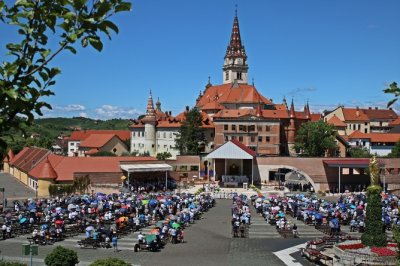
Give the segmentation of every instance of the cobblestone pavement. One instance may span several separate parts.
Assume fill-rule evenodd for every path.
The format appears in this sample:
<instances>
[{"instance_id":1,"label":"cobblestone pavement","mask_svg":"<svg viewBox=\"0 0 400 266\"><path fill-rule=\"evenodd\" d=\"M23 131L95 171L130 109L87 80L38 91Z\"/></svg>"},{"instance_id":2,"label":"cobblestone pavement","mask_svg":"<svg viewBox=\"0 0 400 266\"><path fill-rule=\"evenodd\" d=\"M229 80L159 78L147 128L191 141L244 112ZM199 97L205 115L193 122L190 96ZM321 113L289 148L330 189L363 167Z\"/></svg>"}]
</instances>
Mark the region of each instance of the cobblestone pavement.
<instances>
[{"instance_id":1,"label":"cobblestone pavement","mask_svg":"<svg viewBox=\"0 0 400 266\"><path fill-rule=\"evenodd\" d=\"M217 265L221 266L228 265L244 265L248 266L253 265L286 265L272 253L307 241L307 239L275 239L261 238L235 239L231 238L230 213L231 200L218 200L216 207L204 214L203 218L185 230L185 237L186 243L173 245L169 243L162 251L155 253L145 251L134 253L133 248L137 233L131 234L119 240L119 253L114 253L112 249L82 249L77 246L77 242L81 236L68 239L57 243L53 246L39 246L39 256L35 256L33 261L35 265L43 265L43 258L53 249L55 245L60 245L77 251L80 261L80 265L88 265L97 258L117 257L130 262L135 265L188 265L192 266L201 265ZM22 237L0 241L0 258L3 257L8 260L16 260L28 262L29 256L21 257L21 245L26 242L26 235ZM305 265L309 265L301 257L295 260Z\"/></svg>"}]
</instances>

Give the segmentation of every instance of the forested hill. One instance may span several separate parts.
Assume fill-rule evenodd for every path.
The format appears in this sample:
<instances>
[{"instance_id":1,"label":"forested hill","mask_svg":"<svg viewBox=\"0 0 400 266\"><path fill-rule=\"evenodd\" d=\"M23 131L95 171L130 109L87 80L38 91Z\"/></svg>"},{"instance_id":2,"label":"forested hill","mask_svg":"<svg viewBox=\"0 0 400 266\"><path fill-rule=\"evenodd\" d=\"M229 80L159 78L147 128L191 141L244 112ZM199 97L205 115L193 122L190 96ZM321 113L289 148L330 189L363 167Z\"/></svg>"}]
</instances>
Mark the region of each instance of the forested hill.
<instances>
[{"instance_id":1,"label":"forested hill","mask_svg":"<svg viewBox=\"0 0 400 266\"><path fill-rule=\"evenodd\" d=\"M9 132L4 137L10 148L11 146L16 153L25 146L32 146L32 145L41 147L50 148L55 139L60 135L69 136L73 130L78 130L99 129L106 130L129 130L129 126L133 123L128 119L97 120L93 119L80 117L67 118L63 118L48 118L36 119L31 127L24 127L26 132L25 137L22 132Z\"/></svg>"}]
</instances>

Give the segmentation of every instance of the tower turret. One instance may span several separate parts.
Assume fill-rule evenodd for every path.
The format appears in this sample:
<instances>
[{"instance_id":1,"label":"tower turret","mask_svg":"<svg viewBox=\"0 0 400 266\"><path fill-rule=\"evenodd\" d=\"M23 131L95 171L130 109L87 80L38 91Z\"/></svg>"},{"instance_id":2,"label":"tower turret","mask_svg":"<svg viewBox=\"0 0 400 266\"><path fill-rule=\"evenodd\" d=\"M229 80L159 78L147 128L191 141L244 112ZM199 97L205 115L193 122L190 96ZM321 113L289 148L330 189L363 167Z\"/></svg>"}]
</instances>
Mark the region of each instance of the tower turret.
<instances>
[{"instance_id":1,"label":"tower turret","mask_svg":"<svg viewBox=\"0 0 400 266\"><path fill-rule=\"evenodd\" d=\"M236 10L233 26L229 45L228 45L224 59L223 72L223 83L233 83L236 79L238 83L248 84L248 72L247 57L244 45L242 45L237 14Z\"/></svg>"},{"instance_id":2,"label":"tower turret","mask_svg":"<svg viewBox=\"0 0 400 266\"><path fill-rule=\"evenodd\" d=\"M290 156L295 154L294 144L295 142L295 117L296 117L293 99L292 100L289 114L290 120L288 130L288 138L287 136L288 142L288 148Z\"/></svg>"},{"instance_id":3,"label":"tower turret","mask_svg":"<svg viewBox=\"0 0 400 266\"><path fill-rule=\"evenodd\" d=\"M155 156L156 154L156 128L155 130L156 124L156 117L155 112L152 95L151 90L149 96L147 105L146 114L143 120L145 124L145 150L147 153L148 151L151 156Z\"/></svg>"}]
</instances>

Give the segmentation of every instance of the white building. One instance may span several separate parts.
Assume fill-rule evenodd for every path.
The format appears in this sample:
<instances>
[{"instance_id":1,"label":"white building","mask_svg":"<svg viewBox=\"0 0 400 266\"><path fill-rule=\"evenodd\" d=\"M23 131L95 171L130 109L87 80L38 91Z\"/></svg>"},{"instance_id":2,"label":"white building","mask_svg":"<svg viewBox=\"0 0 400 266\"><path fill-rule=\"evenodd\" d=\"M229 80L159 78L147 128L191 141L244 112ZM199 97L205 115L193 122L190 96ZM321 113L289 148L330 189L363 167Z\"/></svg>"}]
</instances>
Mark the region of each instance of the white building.
<instances>
[{"instance_id":1,"label":"white building","mask_svg":"<svg viewBox=\"0 0 400 266\"><path fill-rule=\"evenodd\" d=\"M366 148L371 154L375 154L379 156L385 156L389 154L397 142L400 141L400 133L363 133L359 131L354 131L348 138L348 142L351 147L355 147Z\"/></svg>"}]
</instances>

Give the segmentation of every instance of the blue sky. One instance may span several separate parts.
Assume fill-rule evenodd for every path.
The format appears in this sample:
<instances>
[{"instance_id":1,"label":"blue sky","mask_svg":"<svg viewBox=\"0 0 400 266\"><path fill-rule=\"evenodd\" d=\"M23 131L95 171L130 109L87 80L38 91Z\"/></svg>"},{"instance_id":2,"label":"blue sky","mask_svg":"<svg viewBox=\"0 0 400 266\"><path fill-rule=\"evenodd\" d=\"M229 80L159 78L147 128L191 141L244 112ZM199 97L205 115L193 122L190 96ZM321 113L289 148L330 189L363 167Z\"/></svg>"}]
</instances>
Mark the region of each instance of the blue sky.
<instances>
[{"instance_id":1,"label":"blue sky","mask_svg":"<svg viewBox=\"0 0 400 266\"><path fill-rule=\"evenodd\" d=\"M400 34L399 19L400 1L396 0L350 0L337 0L333 1L315 0L292 1L286 0L205 0L199 1L177 0L138 0L133 2L133 11L118 16L114 19L120 30L119 35L114 35L112 41L105 40L103 52L99 53L92 48L78 49L77 56L66 52L57 58L52 65L60 67L62 71L53 89L57 95L47 98L55 110L46 112L46 116L74 116L81 115L101 119L115 117L134 118L145 111L150 88L155 98L160 97L163 110L172 110L172 114L178 114L187 105L193 106L199 91L203 90L209 75L213 84L221 84L223 59L233 23L235 4L238 4L238 12L241 34L248 55L249 71L249 81L253 78L257 88L262 94L278 103L285 96L289 100L293 97L297 107L301 108L308 99L313 112L331 109L340 104L347 106L385 106L389 97L381 91L392 81L400 82ZM13 38L9 28L0 30L0 43L2 47ZM2 62L5 58L3 47L0 51Z\"/></svg>"}]
</instances>

